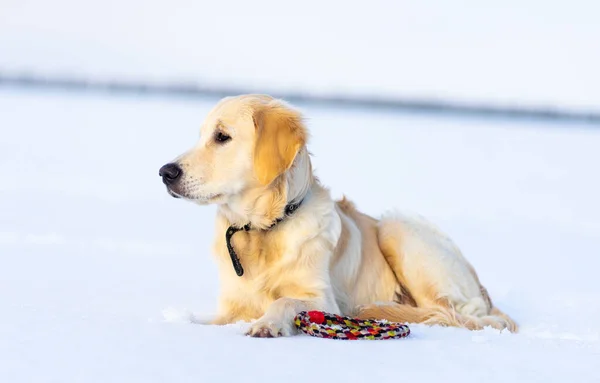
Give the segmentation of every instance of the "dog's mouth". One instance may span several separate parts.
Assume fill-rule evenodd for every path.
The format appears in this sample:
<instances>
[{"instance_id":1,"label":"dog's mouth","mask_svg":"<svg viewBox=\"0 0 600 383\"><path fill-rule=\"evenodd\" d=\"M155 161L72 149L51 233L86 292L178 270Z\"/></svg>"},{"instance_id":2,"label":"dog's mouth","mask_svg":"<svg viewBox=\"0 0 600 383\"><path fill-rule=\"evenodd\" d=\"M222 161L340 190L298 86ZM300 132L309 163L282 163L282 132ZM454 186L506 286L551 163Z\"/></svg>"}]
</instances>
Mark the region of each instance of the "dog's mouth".
<instances>
[{"instance_id":1,"label":"dog's mouth","mask_svg":"<svg viewBox=\"0 0 600 383\"><path fill-rule=\"evenodd\" d=\"M183 197L178 194L174 192L169 188L167 186L167 190L168 194L175 198L181 198Z\"/></svg>"},{"instance_id":2,"label":"dog's mouth","mask_svg":"<svg viewBox=\"0 0 600 383\"><path fill-rule=\"evenodd\" d=\"M180 199L185 199L193 201L200 203L209 203L216 200L220 199L223 195L224 194L212 194L204 196L190 196L186 194L182 194L175 191L168 187L167 186L167 190L168 194L175 198Z\"/></svg>"}]
</instances>

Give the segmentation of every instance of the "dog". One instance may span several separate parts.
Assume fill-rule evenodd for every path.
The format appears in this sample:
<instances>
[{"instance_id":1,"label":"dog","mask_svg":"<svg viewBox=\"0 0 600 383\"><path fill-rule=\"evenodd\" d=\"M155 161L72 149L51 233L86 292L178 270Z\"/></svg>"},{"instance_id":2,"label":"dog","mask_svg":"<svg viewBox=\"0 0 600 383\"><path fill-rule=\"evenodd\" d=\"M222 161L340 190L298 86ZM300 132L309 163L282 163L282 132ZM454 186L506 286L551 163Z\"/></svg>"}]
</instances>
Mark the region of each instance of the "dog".
<instances>
[{"instance_id":1,"label":"dog","mask_svg":"<svg viewBox=\"0 0 600 383\"><path fill-rule=\"evenodd\" d=\"M242 321L251 322L247 334L254 337L277 337L297 334L293 318L301 311L317 310L364 319L378 319L396 322L459 327L474 330L486 327L517 332L517 323L494 305L473 268L448 236L422 217L391 213L376 219L361 212L345 197L336 201L314 173L307 145L309 134L302 114L286 102L267 95L250 94L223 98L208 114L201 126L200 138L196 145L160 169L159 173L170 195L204 205L218 205L212 250L218 266L220 286L217 315L205 323L221 325Z\"/></svg>"}]
</instances>

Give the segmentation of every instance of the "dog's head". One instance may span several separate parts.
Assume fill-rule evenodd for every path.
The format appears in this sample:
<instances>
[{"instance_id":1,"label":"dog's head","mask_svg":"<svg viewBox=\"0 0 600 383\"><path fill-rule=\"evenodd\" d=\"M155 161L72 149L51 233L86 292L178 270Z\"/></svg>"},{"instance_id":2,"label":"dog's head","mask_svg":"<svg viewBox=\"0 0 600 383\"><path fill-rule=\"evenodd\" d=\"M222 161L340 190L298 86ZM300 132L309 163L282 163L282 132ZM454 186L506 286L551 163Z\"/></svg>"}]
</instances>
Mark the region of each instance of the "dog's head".
<instances>
[{"instance_id":1,"label":"dog's head","mask_svg":"<svg viewBox=\"0 0 600 383\"><path fill-rule=\"evenodd\" d=\"M307 134L300 113L280 101L264 95L245 95L223 99L210 111L201 127L199 141L193 148L161 168L159 173L169 192L172 196L191 200L200 204L227 204L231 198L251 189L269 186L292 166L297 155L306 143Z\"/></svg>"}]
</instances>

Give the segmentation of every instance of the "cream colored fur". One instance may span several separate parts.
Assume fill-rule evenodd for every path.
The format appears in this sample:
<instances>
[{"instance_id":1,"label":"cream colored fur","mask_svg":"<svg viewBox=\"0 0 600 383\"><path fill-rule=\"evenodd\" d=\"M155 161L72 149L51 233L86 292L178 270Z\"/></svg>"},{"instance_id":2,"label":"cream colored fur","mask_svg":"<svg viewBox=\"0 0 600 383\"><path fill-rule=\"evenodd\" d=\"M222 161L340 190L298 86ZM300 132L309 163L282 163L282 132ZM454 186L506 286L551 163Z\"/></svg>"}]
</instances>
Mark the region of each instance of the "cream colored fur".
<instances>
[{"instance_id":1,"label":"cream colored fur","mask_svg":"<svg viewBox=\"0 0 600 383\"><path fill-rule=\"evenodd\" d=\"M486 326L517 331L515 322L493 305L474 270L450 239L430 223L421 218L392 213L378 220L361 213L348 200L334 201L329 192L314 176L307 147L308 133L300 113L281 101L265 95L246 95L222 99L208 115L201 127L201 137L197 145L176 160L183 173L177 183L169 186L170 194L200 203L218 205L215 236L212 250L218 264L220 281L218 315L208 323L219 324L252 321L248 335L263 337L289 336L295 333L293 318L299 311L315 309L333 313L406 322L480 329ZM235 274L223 235L230 225L242 226L248 223L257 229L235 234L232 241L246 273L241 278ZM268 230L270 225L283 214L286 203L304 200L296 213ZM215 139L218 131L232 138L223 144Z\"/></svg>"}]
</instances>

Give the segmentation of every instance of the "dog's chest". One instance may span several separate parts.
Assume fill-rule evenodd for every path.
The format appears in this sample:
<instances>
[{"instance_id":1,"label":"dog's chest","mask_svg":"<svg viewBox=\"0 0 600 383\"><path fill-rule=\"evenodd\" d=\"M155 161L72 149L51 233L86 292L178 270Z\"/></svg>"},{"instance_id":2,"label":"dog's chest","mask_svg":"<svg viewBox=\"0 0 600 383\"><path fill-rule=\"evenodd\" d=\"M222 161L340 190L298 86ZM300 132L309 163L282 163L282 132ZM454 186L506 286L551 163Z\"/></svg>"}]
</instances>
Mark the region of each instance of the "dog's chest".
<instances>
[{"instance_id":1,"label":"dog's chest","mask_svg":"<svg viewBox=\"0 0 600 383\"><path fill-rule=\"evenodd\" d=\"M285 241L269 232L252 230L247 232L240 232L235 234L231 241L232 246L241 261L245 271L250 275L256 276L268 271L272 267L283 257L283 253L287 250L284 246Z\"/></svg>"},{"instance_id":2,"label":"dog's chest","mask_svg":"<svg viewBox=\"0 0 600 383\"><path fill-rule=\"evenodd\" d=\"M283 296L285 292L298 283L297 270L301 269L294 264L299 261L298 256L300 248L289 248L290 238L280 234L248 231L237 233L231 242L234 249L239 258L244 270L244 275L236 278L235 282L239 290L243 290L247 300L261 302L265 300L271 301Z\"/></svg>"},{"instance_id":3,"label":"dog's chest","mask_svg":"<svg viewBox=\"0 0 600 383\"><path fill-rule=\"evenodd\" d=\"M215 252L219 261L219 270L222 289L222 300L229 303L227 312L237 312L236 316L255 319L257 315L262 315L272 302L282 297L292 297L300 299L307 299L320 295L323 288L323 274L328 268L333 244L337 238L330 235L318 235L321 222L313 219L303 220L296 215L293 220L289 220L268 231L239 231L232 236L230 242L244 270L243 275L239 278L234 269L224 236L217 237ZM224 221L221 230L226 233L228 223Z\"/></svg>"}]
</instances>

